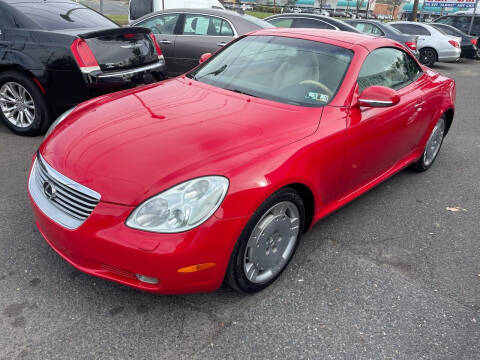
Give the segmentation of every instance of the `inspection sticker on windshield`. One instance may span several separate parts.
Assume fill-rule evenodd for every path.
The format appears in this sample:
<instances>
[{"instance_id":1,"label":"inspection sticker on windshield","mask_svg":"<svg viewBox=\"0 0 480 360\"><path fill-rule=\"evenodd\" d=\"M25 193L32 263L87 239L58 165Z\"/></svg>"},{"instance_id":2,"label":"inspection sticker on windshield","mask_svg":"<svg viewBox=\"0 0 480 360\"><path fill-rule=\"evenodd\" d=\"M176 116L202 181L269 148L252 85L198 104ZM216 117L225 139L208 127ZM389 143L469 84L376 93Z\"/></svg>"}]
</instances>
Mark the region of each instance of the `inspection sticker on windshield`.
<instances>
[{"instance_id":1,"label":"inspection sticker on windshield","mask_svg":"<svg viewBox=\"0 0 480 360\"><path fill-rule=\"evenodd\" d=\"M329 99L329 96L325 94L321 94L316 92L308 92L308 93L305 97L306 99L310 99L319 101L327 103Z\"/></svg>"}]
</instances>

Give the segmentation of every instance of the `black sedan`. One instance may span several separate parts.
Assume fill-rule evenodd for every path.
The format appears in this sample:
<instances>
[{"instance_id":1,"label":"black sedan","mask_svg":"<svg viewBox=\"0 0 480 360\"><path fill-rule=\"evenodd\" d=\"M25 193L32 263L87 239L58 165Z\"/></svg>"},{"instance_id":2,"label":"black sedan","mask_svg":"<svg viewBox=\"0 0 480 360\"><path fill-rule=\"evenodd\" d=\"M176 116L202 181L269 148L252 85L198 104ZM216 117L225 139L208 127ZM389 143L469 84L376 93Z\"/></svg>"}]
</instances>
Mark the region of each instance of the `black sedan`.
<instances>
[{"instance_id":1,"label":"black sedan","mask_svg":"<svg viewBox=\"0 0 480 360\"><path fill-rule=\"evenodd\" d=\"M326 29L346 31L360 33L357 29L343 21L333 18L316 14L292 13L275 15L265 18L265 20L276 27L291 28L311 28Z\"/></svg>"},{"instance_id":2,"label":"black sedan","mask_svg":"<svg viewBox=\"0 0 480 360\"><path fill-rule=\"evenodd\" d=\"M354 19L356 20L346 20L346 22L354 27L358 30L364 33L375 36L383 36L394 40L399 42L409 48L410 51L413 52L418 58L417 42L418 36L414 35L410 35L404 34L399 31L393 27L385 23L375 20Z\"/></svg>"},{"instance_id":3,"label":"black sedan","mask_svg":"<svg viewBox=\"0 0 480 360\"><path fill-rule=\"evenodd\" d=\"M173 9L160 11L146 15L130 24L132 26L139 26L148 28L154 33L165 57L167 65L168 76L176 76L186 72L198 65L201 55L205 53L214 53L235 38L252 31L272 27L269 23L249 15L236 13L232 11L211 9Z\"/></svg>"},{"instance_id":4,"label":"black sedan","mask_svg":"<svg viewBox=\"0 0 480 360\"><path fill-rule=\"evenodd\" d=\"M476 36L469 35L458 29L450 25L439 23L430 23L430 25L443 32L448 35L456 36L461 38L461 57L468 58L480 58L480 51L478 46L480 45L478 42L479 38Z\"/></svg>"},{"instance_id":5,"label":"black sedan","mask_svg":"<svg viewBox=\"0 0 480 360\"><path fill-rule=\"evenodd\" d=\"M45 132L51 123L58 115L79 103L98 95L162 79L165 74L165 63L150 31L143 28L122 28L102 15L77 3L64 0L0 0L0 120L14 132L23 135L37 135Z\"/></svg>"}]
</instances>

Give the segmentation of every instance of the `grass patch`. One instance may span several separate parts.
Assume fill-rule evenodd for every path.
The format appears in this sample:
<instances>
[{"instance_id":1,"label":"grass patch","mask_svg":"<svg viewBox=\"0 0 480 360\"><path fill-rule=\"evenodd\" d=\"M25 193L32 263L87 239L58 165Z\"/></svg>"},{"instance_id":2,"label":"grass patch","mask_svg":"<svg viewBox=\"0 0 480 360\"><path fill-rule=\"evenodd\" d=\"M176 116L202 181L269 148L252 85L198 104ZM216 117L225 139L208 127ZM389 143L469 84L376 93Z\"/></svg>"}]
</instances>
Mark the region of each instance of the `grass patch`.
<instances>
[{"instance_id":1,"label":"grass patch","mask_svg":"<svg viewBox=\"0 0 480 360\"><path fill-rule=\"evenodd\" d=\"M273 15L273 13L268 12L250 11L245 11L246 14L262 19L263 19L269 16Z\"/></svg>"},{"instance_id":2,"label":"grass patch","mask_svg":"<svg viewBox=\"0 0 480 360\"><path fill-rule=\"evenodd\" d=\"M119 25L123 26L128 24L128 15L104 15Z\"/></svg>"}]
</instances>

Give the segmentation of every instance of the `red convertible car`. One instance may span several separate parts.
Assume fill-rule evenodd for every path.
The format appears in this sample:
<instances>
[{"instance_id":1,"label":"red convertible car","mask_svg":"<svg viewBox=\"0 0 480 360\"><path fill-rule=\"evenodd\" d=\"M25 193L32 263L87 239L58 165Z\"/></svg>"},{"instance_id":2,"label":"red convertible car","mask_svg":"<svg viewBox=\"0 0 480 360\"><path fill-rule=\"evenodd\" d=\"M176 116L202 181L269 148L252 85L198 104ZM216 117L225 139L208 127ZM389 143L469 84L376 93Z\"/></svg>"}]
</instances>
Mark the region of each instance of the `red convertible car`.
<instances>
[{"instance_id":1,"label":"red convertible car","mask_svg":"<svg viewBox=\"0 0 480 360\"><path fill-rule=\"evenodd\" d=\"M28 185L38 228L52 248L75 267L87 273L144 290L160 293L181 293L216 290L224 281L240 292L255 292L271 284L288 265L303 234L317 221L407 166L423 171L431 167L454 118L455 82L423 66L400 44L388 39L346 32L309 29L267 29L241 37L212 56L204 55L199 66L187 74L164 82L103 96L84 103L57 119L33 160Z\"/></svg>"}]
</instances>

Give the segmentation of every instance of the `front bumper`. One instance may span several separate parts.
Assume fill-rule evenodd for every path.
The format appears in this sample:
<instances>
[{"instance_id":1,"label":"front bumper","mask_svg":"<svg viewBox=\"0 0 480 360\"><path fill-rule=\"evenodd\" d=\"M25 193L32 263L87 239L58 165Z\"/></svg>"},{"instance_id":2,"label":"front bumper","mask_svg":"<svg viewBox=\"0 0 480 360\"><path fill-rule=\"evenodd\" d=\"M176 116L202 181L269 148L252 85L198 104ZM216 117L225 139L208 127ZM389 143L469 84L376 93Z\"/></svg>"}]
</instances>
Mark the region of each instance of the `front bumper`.
<instances>
[{"instance_id":1,"label":"front bumper","mask_svg":"<svg viewBox=\"0 0 480 360\"><path fill-rule=\"evenodd\" d=\"M42 211L31 196L29 187L29 193L38 229L51 247L68 262L78 269L89 274L151 292L166 294L174 294L213 291L222 284L231 252L249 217L221 219L214 215L200 226L187 232L172 234L161 234L136 230L126 226L125 221L132 211L132 207L103 202L99 202L85 221L77 229L69 229L59 224ZM178 273L179 268L213 262L215 266L201 271L188 273ZM158 279L158 283L152 284L139 280L136 274Z\"/></svg>"}]
</instances>

